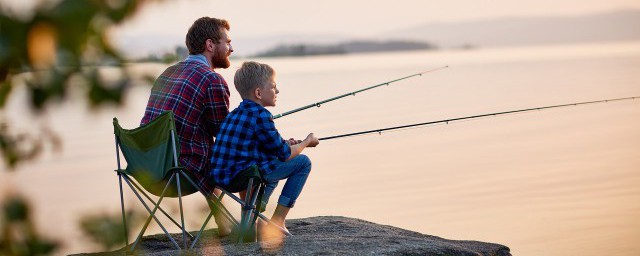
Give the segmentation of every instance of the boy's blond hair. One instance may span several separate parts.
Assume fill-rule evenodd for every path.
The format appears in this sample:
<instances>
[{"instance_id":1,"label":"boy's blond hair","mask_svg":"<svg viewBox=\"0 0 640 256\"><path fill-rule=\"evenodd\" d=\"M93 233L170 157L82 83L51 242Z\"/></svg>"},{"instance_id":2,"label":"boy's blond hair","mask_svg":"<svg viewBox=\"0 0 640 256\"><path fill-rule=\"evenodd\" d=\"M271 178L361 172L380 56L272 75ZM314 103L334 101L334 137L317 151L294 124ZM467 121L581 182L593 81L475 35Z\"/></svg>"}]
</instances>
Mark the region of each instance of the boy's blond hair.
<instances>
[{"instance_id":1,"label":"boy's blond hair","mask_svg":"<svg viewBox=\"0 0 640 256\"><path fill-rule=\"evenodd\" d=\"M268 65L252 61L248 61L243 63L241 67L236 71L234 78L234 82L236 89L239 93L243 99L248 99L255 89L262 85L267 83L275 74L275 70Z\"/></svg>"}]
</instances>

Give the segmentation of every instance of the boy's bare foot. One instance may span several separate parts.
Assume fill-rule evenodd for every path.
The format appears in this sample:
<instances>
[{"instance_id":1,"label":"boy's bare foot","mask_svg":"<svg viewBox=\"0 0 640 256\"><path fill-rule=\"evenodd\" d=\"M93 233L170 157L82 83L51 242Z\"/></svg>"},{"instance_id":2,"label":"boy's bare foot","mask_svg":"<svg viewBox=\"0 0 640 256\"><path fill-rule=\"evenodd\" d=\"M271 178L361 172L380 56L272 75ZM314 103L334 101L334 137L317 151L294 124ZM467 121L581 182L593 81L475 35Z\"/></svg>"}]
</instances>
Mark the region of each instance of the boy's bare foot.
<instances>
[{"instance_id":1,"label":"boy's bare foot","mask_svg":"<svg viewBox=\"0 0 640 256\"><path fill-rule=\"evenodd\" d=\"M282 241L286 235L285 234L275 223L271 224L267 222L260 220L259 220L257 224L259 235L259 237L261 241L267 241L278 240ZM282 224L282 228L288 232L289 232L283 222Z\"/></svg>"},{"instance_id":2,"label":"boy's bare foot","mask_svg":"<svg viewBox=\"0 0 640 256\"><path fill-rule=\"evenodd\" d=\"M266 222L260 221L258 225L259 239L260 245L264 253L271 254L277 254L282 248L284 244L285 235L279 227L274 224L270 224ZM286 231L286 227L282 227L285 229Z\"/></svg>"}]
</instances>

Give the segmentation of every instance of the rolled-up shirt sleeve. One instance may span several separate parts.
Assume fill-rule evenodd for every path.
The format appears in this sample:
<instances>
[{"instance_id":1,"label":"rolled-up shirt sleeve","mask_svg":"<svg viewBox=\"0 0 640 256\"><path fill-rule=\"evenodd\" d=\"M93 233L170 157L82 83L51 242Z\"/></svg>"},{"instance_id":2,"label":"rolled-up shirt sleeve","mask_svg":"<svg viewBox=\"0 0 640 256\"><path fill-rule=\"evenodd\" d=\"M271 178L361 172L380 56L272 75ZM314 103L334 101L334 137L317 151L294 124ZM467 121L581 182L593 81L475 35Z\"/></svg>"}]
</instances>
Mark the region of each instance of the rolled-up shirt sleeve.
<instances>
[{"instance_id":1,"label":"rolled-up shirt sleeve","mask_svg":"<svg viewBox=\"0 0 640 256\"><path fill-rule=\"evenodd\" d=\"M286 142L281 136L275 127L273 119L270 113L266 111L262 111L258 116L256 120L255 129L255 133L258 140L260 144L259 146L265 149L266 151L275 156L281 161L286 161L290 157L291 153L290 146Z\"/></svg>"}]
</instances>

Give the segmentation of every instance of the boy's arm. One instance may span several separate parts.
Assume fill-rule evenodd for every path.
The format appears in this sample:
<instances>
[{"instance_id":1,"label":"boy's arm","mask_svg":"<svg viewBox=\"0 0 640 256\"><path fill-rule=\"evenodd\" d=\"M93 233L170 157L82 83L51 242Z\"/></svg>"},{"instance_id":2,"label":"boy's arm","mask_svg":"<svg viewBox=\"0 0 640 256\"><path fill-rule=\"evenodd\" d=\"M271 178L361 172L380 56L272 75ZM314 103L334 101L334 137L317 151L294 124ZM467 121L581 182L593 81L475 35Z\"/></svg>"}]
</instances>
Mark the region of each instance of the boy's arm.
<instances>
[{"instance_id":1,"label":"boy's arm","mask_svg":"<svg viewBox=\"0 0 640 256\"><path fill-rule=\"evenodd\" d=\"M314 147L318 145L319 141L317 137L312 133L310 133L303 141L299 143L294 145L290 145L290 149L291 153L287 161L290 160L298 155L307 147Z\"/></svg>"},{"instance_id":2,"label":"boy's arm","mask_svg":"<svg viewBox=\"0 0 640 256\"><path fill-rule=\"evenodd\" d=\"M282 161L287 161L297 156L307 147L314 147L319 144L318 138L312 133L307 136L304 140L296 144L291 143L291 140L287 141L282 138L275 127L273 120L270 114L266 112L263 112L258 114L254 128L256 132L257 138L262 147L268 150Z\"/></svg>"},{"instance_id":3,"label":"boy's arm","mask_svg":"<svg viewBox=\"0 0 640 256\"><path fill-rule=\"evenodd\" d=\"M271 117L270 113L265 111L258 114L253 127L259 146L270 154L275 155L280 161L285 161L289 158L290 154L290 147L288 143L282 138L275 127L273 120Z\"/></svg>"}]
</instances>

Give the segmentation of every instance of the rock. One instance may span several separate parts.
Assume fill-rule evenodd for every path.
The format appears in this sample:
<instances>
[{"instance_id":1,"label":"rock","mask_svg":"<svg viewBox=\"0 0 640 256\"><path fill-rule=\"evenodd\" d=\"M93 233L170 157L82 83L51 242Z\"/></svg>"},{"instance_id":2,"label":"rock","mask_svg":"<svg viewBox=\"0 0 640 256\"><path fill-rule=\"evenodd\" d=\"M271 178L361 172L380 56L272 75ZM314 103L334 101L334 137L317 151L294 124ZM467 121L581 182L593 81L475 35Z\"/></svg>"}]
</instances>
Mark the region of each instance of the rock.
<instances>
[{"instance_id":1,"label":"rock","mask_svg":"<svg viewBox=\"0 0 640 256\"><path fill-rule=\"evenodd\" d=\"M287 220L287 225L290 231L294 236L286 238L281 244L276 241L237 244L228 238L217 238L217 229L207 230L194 250L178 251L164 234L155 235L144 237L137 250L139 254L150 255L178 255L182 254L193 255L320 255L413 255L510 256L510 249L503 245L474 241L460 241L450 240L389 226L376 224L358 219L333 216L323 216L300 219ZM116 251L92 254L79 254L82 255L124 255L124 249ZM173 234L174 238L181 244L181 234Z\"/></svg>"}]
</instances>

